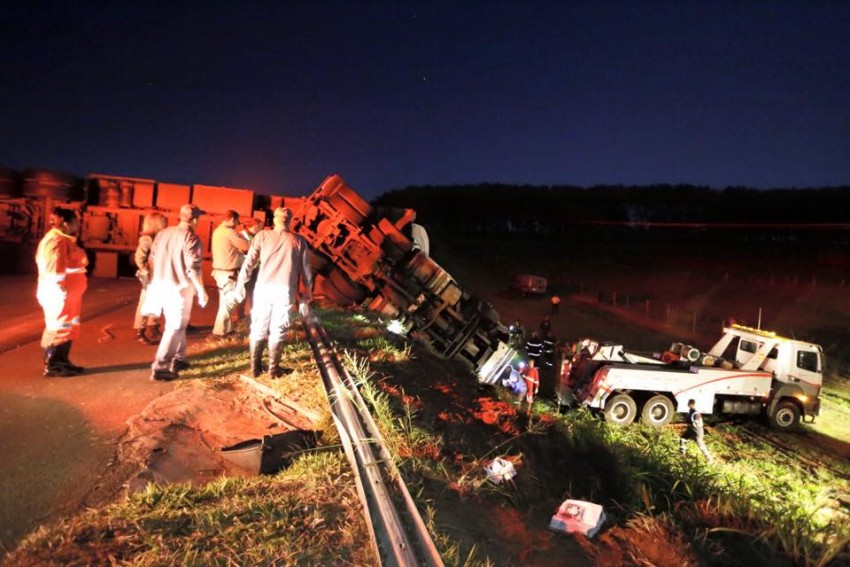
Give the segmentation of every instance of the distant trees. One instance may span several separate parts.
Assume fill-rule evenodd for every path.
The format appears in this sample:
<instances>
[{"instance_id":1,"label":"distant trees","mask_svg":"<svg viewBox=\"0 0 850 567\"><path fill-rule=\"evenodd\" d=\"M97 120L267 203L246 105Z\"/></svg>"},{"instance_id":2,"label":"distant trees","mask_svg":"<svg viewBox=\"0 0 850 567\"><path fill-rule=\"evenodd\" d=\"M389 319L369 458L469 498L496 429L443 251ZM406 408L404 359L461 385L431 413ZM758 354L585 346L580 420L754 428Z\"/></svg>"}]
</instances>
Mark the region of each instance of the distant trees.
<instances>
[{"instance_id":1,"label":"distant trees","mask_svg":"<svg viewBox=\"0 0 850 567\"><path fill-rule=\"evenodd\" d=\"M569 226L598 223L622 223L637 226L649 223L730 223L771 224L850 223L850 209L844 206L844 200L850 193L850 187L773 189L765 190L737 187L719 189L683 184L662 184L647 186L601 185L584 188L573 186L524 186L487 183L472 185L444 186L414 186L390 191L375 199L376 206L412 208L417 211L418 222L437 229L443 228L458 232L495 233L521 233L560 232Z\"/></svg>"}]
</instances>

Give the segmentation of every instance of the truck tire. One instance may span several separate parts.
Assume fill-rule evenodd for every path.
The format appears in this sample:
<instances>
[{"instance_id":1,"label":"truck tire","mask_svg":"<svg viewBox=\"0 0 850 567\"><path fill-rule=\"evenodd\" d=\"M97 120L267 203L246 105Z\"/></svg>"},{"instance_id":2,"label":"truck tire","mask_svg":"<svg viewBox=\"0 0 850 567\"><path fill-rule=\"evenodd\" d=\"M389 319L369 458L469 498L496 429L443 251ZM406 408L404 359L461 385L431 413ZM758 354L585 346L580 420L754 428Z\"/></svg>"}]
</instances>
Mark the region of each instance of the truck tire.
<instances>
[{"instance_id":1,"label":"truck tire","mask_svg":"<svg viewBox=\"0 0 850 567\"><path fill-rule=\"evenodd\" d=\"M641 414L641 421L645 424L657 427L661 427L668 424L672 419L675 414L675 409L673 403L667 396L659 394L649 399L644 405Z\"/></svg>"},{"instance_id":2,"label":"truck tire","mask_svg":"<svg viewBox=\"0 0 850 567\"><path fill-rule=\"evenodd\" d=\"M792 401L785 400L778 403L769 419L771 427L780 430L789 430L796 427L799 424L801 415L800 408Z\"/></svg>"},{"instance_id":3,"label":"truck tire","mask_svg":"<svg viewBox=\"0 0 850 567\"><path fill-rule=\"evenodd\" d=\"M637 413L637 407L635 402L632 397L627 394L618 394L609 399L605 406L604 413L606 421L618 425L626 425L631 424L635 420Z\"/></svg>"}]
</instances>

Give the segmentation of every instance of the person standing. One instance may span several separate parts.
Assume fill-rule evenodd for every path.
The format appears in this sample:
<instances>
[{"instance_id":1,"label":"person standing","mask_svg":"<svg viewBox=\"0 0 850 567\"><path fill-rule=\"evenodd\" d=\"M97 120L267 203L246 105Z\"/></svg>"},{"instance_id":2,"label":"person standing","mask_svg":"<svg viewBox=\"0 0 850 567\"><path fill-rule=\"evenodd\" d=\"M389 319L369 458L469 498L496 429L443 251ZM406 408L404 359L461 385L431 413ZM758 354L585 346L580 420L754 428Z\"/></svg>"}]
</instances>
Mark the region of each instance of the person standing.
<instances>
[{"instance_id":1,"label":"person standing","mask_svg":"<svg viewBox=\"0 0 850 567\"><path fill-rule=\"evenodd\" d=\"M714 459L707 447L704 441L704 427L702 415L695 408L695 400L691 398L688 402L689 411L687 418L687 427L680 438L679 451L682 455L686 455L686 446L688 440L693 440L705 457L708 463L712 463Z\"/></svg>"},{"instance_id":2,"label":"person standing","mask_svg":"<svg viewBox=\"0 0 850 567\"><path fill-rule=\"evenodd\" d=\"M219 293L218 309L212 332L212 337L218 339L224 338L233 332L233 326L232 317L237 304L234 298L235 283L245 255L250 245L249 240L242 236L236 229L239 225L239 214L233 210L229 210L224 213L224 219L214 231L212 237L212 276L216 283Z\"/></svg>"},{"instance_id":3,"label":"person standing","mask_svg":"<svg viewBox=\"0 0 850 567\"><path fill-rule=\"evenodd\" d=\"M153 212L145 215L142 226L142 230L134 256L134 260L137 268L136 276L140 283L141 289L133 324L135 331L136 340L141 343L149 345L156 345L160 337L159 320L160 316L143 316L142 310L150 277L151 268L149 259L153 240L157 233L167 226L167 220L164 215L158 212Z\"/></svg>"},{"instance_id":4,"label":"person standing","mask_svg":"<svg viewBox=\"0 0 850 567\"><path fill-rule=\"evenodd\" d=\"M519 319L516 319L514 323L509 328L509 345L518 350L524 347L525 341L524 329Z\"/></svg>"},{"instance_id":5,"label":"person standing","mask_svg":"<svg viewBox=\"0 0 850 567\"><path fill-rule=\"evenodd\" d=\"M291 232L292 210L283 207L275 209L273 217L273 229L259 232L251 243L237 280L237 297L241 300L245 299L246 286L259 262L259 271L253 293L249 339L252 373L256 377L262 374L262 357L267 343L269 352L269 376L275 379L283 375L280 364L283 337L290 324L290 316L297 306L299 293L301 303L308 304L312 298L312 273L309 260L309 246L304 238Z\"/></svg>"},{"instance_id":6,"label":"person standing","mask_svg":"<svg viewBox=\"0 0 850 567\"><path fill-rule=\"evenodd\" d=\"M558 313L559 311L559 307L561 300L559 296L557 295L553 295L550 300L551 304L551 314L554 315Z\"/></svg>"},{"instance_id":7,"label":"person standing","mask_svg":"<svg viewBox=\"0 0 850 567\"><path fill-rule=\"evenodd\" d=\"M537 331L532 331L531 336L526 340L525 347L526 356L527 356L529 360L533 360L538 363L542 354L543 347L543 343Z\"/></svg>"},{"instance_id":8,"label":"person standing","mask_svg":"<svg viewBox=\"0 0 850 567\"><path fill-rule=\"evenodd\" d=\"M79 336L82 299L87 287L86 268L89 261L84 251L77 245L76 238L79 228L79 223L74 212L68 209L55 208L49 217L50 229L39 243L35 258L39 273L36 297L44 312L45 326L41 340L44 367L43 376L71 376L81 374L85 369L72 363L68 358L73 341Z\"/></svg>"},{"instance_id":9,"label":"person standing","mask_svg":"<svg viewBox=\"0 0 850 567\"><path fill-rule=\"evenodd\" d=\"M238 313L240 317L250 318L250 314L252 306L253 290L256 283L258 270L255 269L254 273L246 286L246 300L238 306ZM252 217L243 228L240 233L249 243L253 241L257 234L264 230L264 221L258 218Z\"/></svg>"},{"instance_id":10,"label":"person standing","mask_svg":"<svg viewBox=\"0 0 850 567\"><path fill-rule=\"evenodd\" d=\"M534 396L538 394L540 381L539 376L539 371L536 365L535 359L529 358L528 365L523 372L523 377L525 381L527 391L526 394L526 401L528 405L527 410L530 414Z\"/></svg>"},{"instance_id":11,"label":"person standing","mask_svg":"<svg viewBox=\"0 0 850 567\"><path fill-rule=\"evenodd\" d=\"M165 328L152 367L151 380L171 380L177 378L179 371L190 368L186 358L186 330L191 314L193 303L196 296L200 308L206 307L208 296L202 281L202 243L195 231L197 219L204 213L192 203L181 206L179 224L162 230L155 236L150 254L153 275L148 288L143 314L157 313L161 310L165 318Z\"/></svg>"}]
</instances>

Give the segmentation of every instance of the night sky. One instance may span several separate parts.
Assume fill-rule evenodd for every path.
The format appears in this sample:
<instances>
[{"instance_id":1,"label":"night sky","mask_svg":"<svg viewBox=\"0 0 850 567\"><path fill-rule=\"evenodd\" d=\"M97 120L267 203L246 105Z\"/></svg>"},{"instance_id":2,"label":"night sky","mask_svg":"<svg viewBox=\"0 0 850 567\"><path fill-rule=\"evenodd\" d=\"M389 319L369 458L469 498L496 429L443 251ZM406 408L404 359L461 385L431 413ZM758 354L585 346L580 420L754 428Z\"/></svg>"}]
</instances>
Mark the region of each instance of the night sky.
<instances>
[{"instance_id":1,"label":"night sky","mask_svg":"<svg viewBox=\"0 0 850 567\"><path fill-rule=\"evenodd\" d=\"M332 2L6 2L0 13L0 167L38 167L80 174L99 173L254 189L263 193L302 195L311 192L329 173L339 173L367 199L402 186L490 182L570 185L684 183L717 187L821 187L850 183L850 2L636 2L502 2L489 0L444 2L364 1Z\"/></svg>"}]
</instances>

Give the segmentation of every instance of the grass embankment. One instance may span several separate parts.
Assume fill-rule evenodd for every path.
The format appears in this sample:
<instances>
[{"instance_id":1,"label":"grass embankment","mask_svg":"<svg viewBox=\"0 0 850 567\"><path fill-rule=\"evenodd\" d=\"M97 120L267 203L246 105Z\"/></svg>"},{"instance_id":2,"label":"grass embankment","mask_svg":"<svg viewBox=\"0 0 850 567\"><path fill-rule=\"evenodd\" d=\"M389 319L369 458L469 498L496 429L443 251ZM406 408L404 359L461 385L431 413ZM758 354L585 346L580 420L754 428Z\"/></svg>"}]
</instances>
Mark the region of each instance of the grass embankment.
<instances>
[{"instance_id":1,"label":"grass embankment","mask_svg":"<svg viewBox=\"0 0 850 567\"><path fill-rule=\"evenodd\" d=\"M800 456L748 435L740 425L722 424L709 428L708 444L722 462L709 466L698 457L683 460L676 452L677 428L611 427L583 411L558 416L544 403L534 404L537 417L522 425L525 431L492 433L492 425L465 419L456 426L464 440L438 427L451 422L450 408L423 408L422 399L405 393L404 378L418 382L423 390L429 388L436 371L456 374L439 378L462 383L473 379L458 366L438 361L423 349L406 345L366 318L341 311L322 312L324 326L345 352L350 371L372 405L382 431L448 565L490 565L512 560L481 549L473 537L479 533L471 510L515 509L516 516L538 524L542 513L528 511L541 503L545 519L565 497L602 502L612 519L598 539L583 545L597 563L680 565L708 562L715 564L825 564L850 542L850 523L834 497L850 493L850 466L842 461L819 467L823 455ZM275 475L248 479L221 479L204 486L152 486L104 509L92 510L33 533L5 563L19 565L117 563L223 565L235 564L362 565L375 563L350 472L332 432L322 437L323 451L303 453L290 468ZM319 407L323 395L306 344L298 340L286 349L285 363L295 368L300 381L266 381L267 385L299 394L304 405ZM216 382L246 369L248 353L218 349L198 356L195 377ZM482 466L499 454L520 463L516 484L497 487L485 481ZM565 467L545 467L532 452L561 454ZM473 443L476 428L482 430L487 443ZM532 485L549 492L534 502ZM503 391L496 392L506 407L513 408ZM496 417L516 419L516 412ZM463 518L452 516L465 507ZM550 533L552 539L569 537Z\"/></svg>"}]
</instances>

